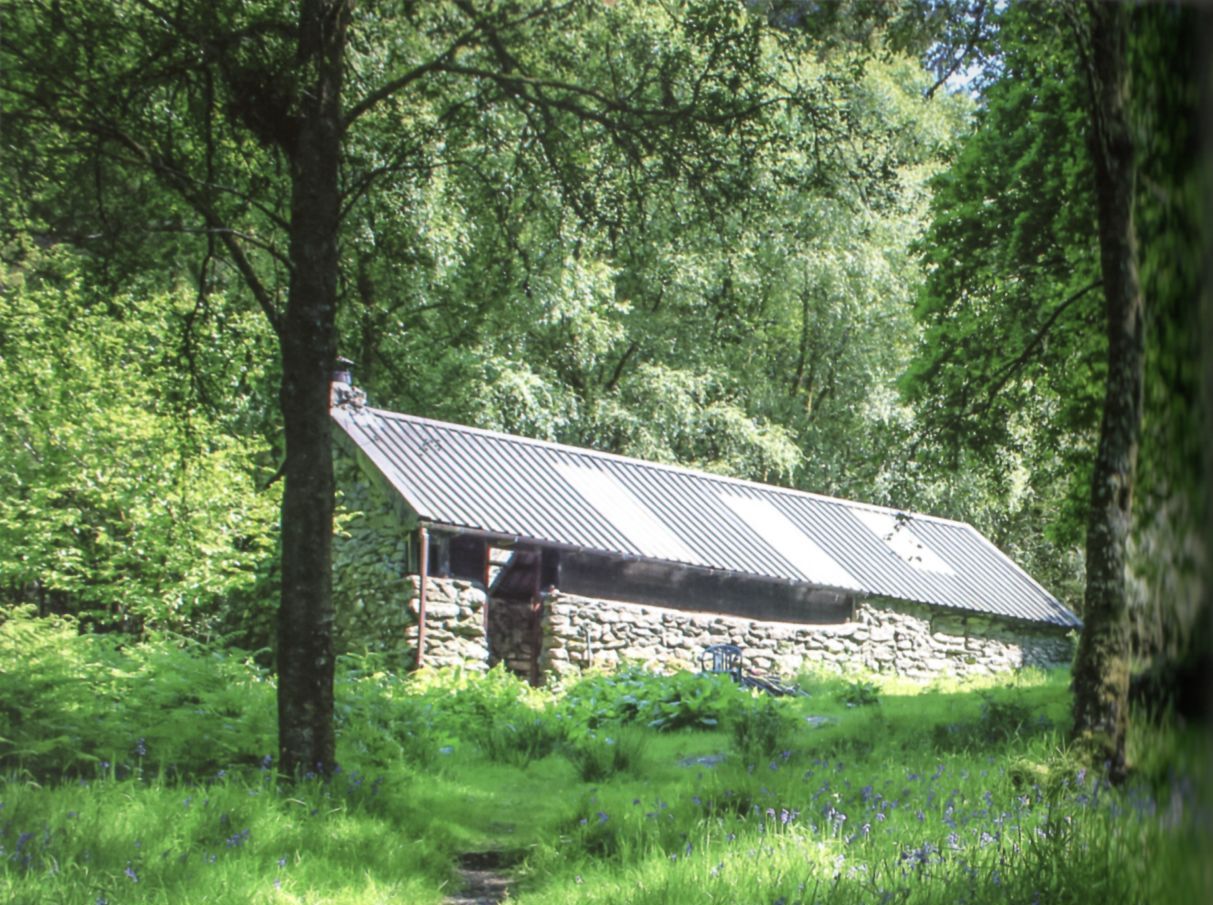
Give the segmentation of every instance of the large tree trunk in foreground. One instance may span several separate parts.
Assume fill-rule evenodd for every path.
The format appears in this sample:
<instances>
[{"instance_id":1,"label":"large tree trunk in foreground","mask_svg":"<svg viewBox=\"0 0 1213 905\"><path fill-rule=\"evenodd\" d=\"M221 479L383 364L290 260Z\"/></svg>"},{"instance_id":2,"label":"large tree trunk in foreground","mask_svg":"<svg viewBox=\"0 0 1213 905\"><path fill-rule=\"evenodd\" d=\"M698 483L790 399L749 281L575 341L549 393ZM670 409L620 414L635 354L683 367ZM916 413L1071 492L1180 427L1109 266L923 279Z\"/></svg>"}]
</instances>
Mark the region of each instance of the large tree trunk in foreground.
<instances>
[{"instance_id":1,"label":"large tree trunk in foreground","mask_svg":"<svg viewBox=\"0 0 1213 905\"><path fill-rule=\"evenodd\" d=\"M282 511L282 583L278 627L278 698L280 770L288 774L303 771L327 773L334 765L333 692L333 608L331 592L331 536L334 498L330 440L329 377L334 360L338 261L337 236L340 210L341 82L347 11L345 0L314 0L303 4L300 14L298 69L312 77L304 80L293 143L289 150L292 180L289 295L282 327L282 375L281 400L286 442L285 484Z\"/></svg>"},{"instance_id":2,"label":"large tree trunk in foreground","mask_svg":"<svg viewBox=\"0 0 1213 905\"><path fill-rule=\"evenodd\" d=\"M1127 121L1126 9L1117 3L1088 3L1091 20L1089 68L1092 88L1092 145L1095 167L1101 269L1105 294L1108 338L1108 374L1098 454L1094 470L1087 534L1084 625L1073 674L1074 704L1073 738L1091 755L1107 765L1113 779L1124 778L1129 670L1128 606L1125 568L1126 544L1130 531L1143 387L1143 301L1138 277L1132 205L1135 185L1132 143Z\"/></svg>"}]
</instances>

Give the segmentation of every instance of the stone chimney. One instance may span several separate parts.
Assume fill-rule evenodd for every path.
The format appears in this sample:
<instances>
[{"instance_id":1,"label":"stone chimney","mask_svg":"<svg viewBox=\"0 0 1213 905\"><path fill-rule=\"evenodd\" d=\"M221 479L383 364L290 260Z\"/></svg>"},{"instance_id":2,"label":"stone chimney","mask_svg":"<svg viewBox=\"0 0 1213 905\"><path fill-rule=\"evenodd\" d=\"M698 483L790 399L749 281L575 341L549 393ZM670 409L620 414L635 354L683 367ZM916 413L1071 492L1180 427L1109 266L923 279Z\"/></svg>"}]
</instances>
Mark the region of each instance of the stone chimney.
<instances>
[{"instance_id":1,"label":"stone chimney","mask_svg":"<svg viewBox=\"0 0 1213 905\"><path fill-rule=\"evenodd\" d=\"M331 373L330 396L330 407L335 407L347 405L357 408L365 404L366 396L364 392L353 386L353 371L354 363L346 357L338 357Z\"/></svg>"}]
</instances>

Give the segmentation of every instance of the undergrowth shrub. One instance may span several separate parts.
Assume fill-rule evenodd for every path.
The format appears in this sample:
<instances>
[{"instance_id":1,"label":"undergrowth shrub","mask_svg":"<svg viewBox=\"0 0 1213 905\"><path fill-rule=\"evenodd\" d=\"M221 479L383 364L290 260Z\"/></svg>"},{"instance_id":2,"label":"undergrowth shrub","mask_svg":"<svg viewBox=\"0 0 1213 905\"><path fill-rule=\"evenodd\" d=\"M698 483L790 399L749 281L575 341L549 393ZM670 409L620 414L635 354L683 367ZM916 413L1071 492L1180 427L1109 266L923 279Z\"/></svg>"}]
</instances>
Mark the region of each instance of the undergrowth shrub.
<instances>
[{"instance_id":1,"label":"undergrowth shrub","mask_svg":"<svg viewBox=\"0 0 1213 905\"><path fill-rule=\"evenodd\" d=\"M765 696L752 699L736 709L728 722L735 750L747 761L768 758L789 748L796 726L795 717L786 710L781 701Z\"/></svg>"},{"instance_id":2,"label":"undergrowth shrub","mask_svg":"<svg viewBox=\"0 0 1213 905\"><path fill-rule=\"evenodd\" d=\"M613 730L590 731L565 743L564 752L576 769L581 779L587 782L600 782L620 773L629 772L637 773L642 765L647 744L647 736L643 730L620 725Z\"/></svg>"},{"instance_id":3,"label":"undergrowth shrub","mask_svg":"<svg viewBox=\"0 0 1213 905\"><path fill-rule=\"evenodd\" d=\"M499 719L493 721L480 735L477 742L486 756L492 761L519 766L524 766L534 760L542 759L553 753L563 738L558 726L548 714L514 712L509 720Z\"/></svg>"},{"instance_id":4,"label":"undergrowth shrub","mask_svg":"<svg viewBox=\"0 0 1213 905\"><path fill-rule=\"evenodd\" d=\"M1023 698L1022 690L1015 688L978 691L982 703L978 717L974 720L937 724L931 733L936 748L946 751L962 750L991 745L1002 745L1018 739L1024 739L1052 731L1053 723L1045 714L1036 712Z\"/></svg>"},{"instance_id":5,"label":"undergrowth shrub","mask_svg":"<svg viewBox=\"0 0 1213 905\"><path fill-rule=\"evenodd\" d=\"M419 766L432 766L445 746L453 743L453 739L444 735L438 725L434 703L412 693L412 682L388 667L386 659L381 653L344 655L338 660L335 681L335 721L338 737L338 759L340 763L357 765L363 769L385 769L403 763Z\"/></svg>"},{"instance_id":6,"label":"undergrowth shrub","mask_svg":"<svg viewBox=\"0 0 1213 905\"><path fill-rule=\"evenodd\" d=\"M1081 758L1071 749L1060 746L1045 752L1023 754L1009 758L1005 767L1006 777L1015 793L1028 793L1055 803L1063 793L1070 789L1086 775Z\"/></svg>"},{"instance_id":7,"label":"undergrowth shrub","mask_svg":"<svg viewBox=\"0 0 1213 905\"><path fill-rule=\"evenodd\" d=\"M220 649L173 635L152 635L142 642L117 634L82 634L74 617L38 618L29 607L0 612L0 710L0 767L21 769L40 777L63 775L92 776L100 772L123 776L155 770L190 777L240 765L257 766L275 749L274 684L246 652Z\"/></svg>"},{"instance_id":8,"label":"undergrowth shrub","mask_svg":"<svg viewBox=\"0 0 1213 905\"><path fill-rule=\"evenodd\" d=\"M485 673L476 673L460 670L446 670L423 673L410 680L419 699L430 708L432 732L441 739L443 748L454 748L464 744L474 745L490 760L520 766L553 753L563 736L563 730L547 707L547 696L501 666L497 666Z\"/></svg>"},{"instance_id":9,"label":"undergrowth shrub","mask_svg":"<svg viewBox=\"0 0 1213 905\"><path fill-rule=\"evenodd\" d=\"M703 675L682 671L669 675L656 674L632 665L611 674L592 675L578 681L567 690L559 706L560 719L571 726L592 729L611 724L637 724L664 731L688 728L714 729L736 708L746 700L746 694L726 675Z\"/></svg>"},{"instance_id":10,"label":"undergrowth shrub","mask_svg":"<svg viewBox=\"0 0 1213 905\"><path fill-rule=\"evenodd\" d=\"M868 706L879 704L879 688L874 682L863 680L856 680L850 682L836 694L836 700L850 707Z\"/></svg>"}]
</instances>

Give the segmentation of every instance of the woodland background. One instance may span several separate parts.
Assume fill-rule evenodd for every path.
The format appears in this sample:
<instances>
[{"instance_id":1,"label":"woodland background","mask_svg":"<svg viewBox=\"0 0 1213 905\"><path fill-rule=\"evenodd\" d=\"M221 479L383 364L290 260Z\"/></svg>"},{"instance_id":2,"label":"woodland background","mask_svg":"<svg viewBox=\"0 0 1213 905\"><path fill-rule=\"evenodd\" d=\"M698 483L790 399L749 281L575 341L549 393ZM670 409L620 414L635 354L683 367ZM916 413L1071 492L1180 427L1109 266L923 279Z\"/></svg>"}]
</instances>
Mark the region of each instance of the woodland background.
<instances>
[{"instance_id":1,"label":"woodland background","mask_svg":"<svg viewBox=\"0 0 1213 905\"><path fill-rule=\"evenodd\" d=\"M1081 615L1086 518L1107 366L1082 5L892 0L835 3L368 3L351 5L339 67L344 74L333 278L333 347L357 362L357 381L377 406L970 521ZM257 650L274 648L280 569L288 305L301 258L291 227L300 192L302 110L317 63L303 57L292 3L227 1L210 4L4 3L0 196L0 585L6 601L79 616L96 628L164 628ZM1129 563L1135 662L1187 662L1209 645L1201 594L1207 499L1201 307L1207 209L1200 64L1207 17L1194 6L1151 4L1126 8L1128 95L1136 174L1134 221L1145 310L1145 397Z\"/></svg>"}]
</instances>

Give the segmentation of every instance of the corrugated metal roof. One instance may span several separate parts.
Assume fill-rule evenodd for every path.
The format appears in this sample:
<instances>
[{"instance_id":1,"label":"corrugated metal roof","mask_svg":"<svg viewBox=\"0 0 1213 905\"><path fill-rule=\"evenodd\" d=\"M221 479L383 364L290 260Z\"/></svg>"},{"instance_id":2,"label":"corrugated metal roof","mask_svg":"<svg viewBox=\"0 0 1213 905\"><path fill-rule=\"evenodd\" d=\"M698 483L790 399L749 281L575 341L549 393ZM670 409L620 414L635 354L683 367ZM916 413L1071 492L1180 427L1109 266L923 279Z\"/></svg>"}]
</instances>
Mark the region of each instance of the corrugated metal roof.
<instances>
[{"instance_id":1,"label":"corrugated metal roof","mask_svg":"<svg viewBox=\"0 0 1213 905\"><path fill-rule=\"evenodd\" d=\"M1080 626L1076 616L968 524L704 473L686 469L348 404L333 408L335 421L425 523L519 540L706 568L1063 626Z\"/></svg>"}]
</instances>

